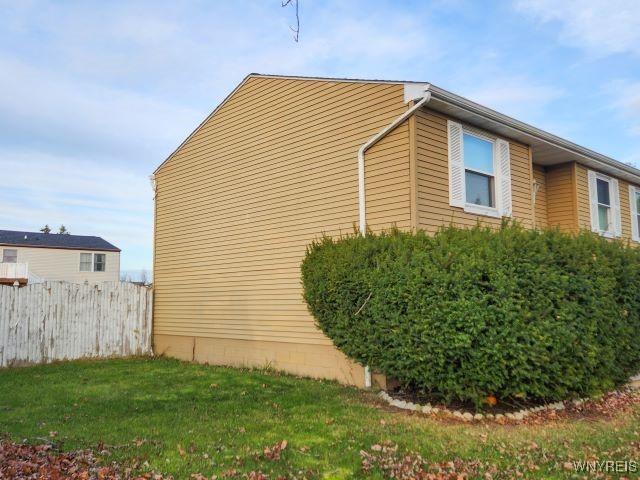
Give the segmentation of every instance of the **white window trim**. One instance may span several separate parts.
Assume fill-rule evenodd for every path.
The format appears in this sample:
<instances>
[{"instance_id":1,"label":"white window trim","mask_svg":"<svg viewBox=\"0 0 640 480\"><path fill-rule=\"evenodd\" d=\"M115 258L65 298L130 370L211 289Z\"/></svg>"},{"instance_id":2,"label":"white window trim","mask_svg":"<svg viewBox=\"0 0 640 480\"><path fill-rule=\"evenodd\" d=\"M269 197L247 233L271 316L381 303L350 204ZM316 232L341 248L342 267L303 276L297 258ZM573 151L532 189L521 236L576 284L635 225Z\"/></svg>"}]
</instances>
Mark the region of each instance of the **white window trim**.
<instances>
[{"instance_id":1,"label":"white window trim","mask_svg":"<svg viewBox=\"0 0 640 480\"><path fill-rule=\"evenodd\" d=\"M461 141L462 159L464 170L464 177L463 179L465 184L463 193L465 196L464 211L468 213L496 218L501 217L498 205L500 192L499 187L500 183L499 172L500 171L495 138L490 137L482 134L465 126L462 126L462 135L466 134L491 143L492 147L493 163L493 167L494 173L492 174L479 170L467 168L464 162L464 141ZM493 177L493 200L494 206L490 207L466 202L466 172L467 170L487 176Z\"/></svg>"},{"instance_id":2,"label":"white window trim","mask_svg":"<svg viewBox=\"0 0 640 480\"><path fill-rule=\"evenodd\" d=\"M107 257L105 252L80 252L79 254L78 271L81 273L106 273L106 265ZM105 256L104 261L105 268L101 271L95 271L95 255L102 254L106 255ZM91 270L81 270L82 254L87 254L91 255Z\"/></svg>"},{"instance_id":3,"label":"white window trim","mask_svg":"<svg viewBox=\"0 0 640 480\"><path fill-rule=\"evenodd\" d=\"M629 185L629 189L630 209L631 220L632 240L636 242L640 242L640 233L638 223L638 214L640 214L637 210L637 201L636 199L637 195L640 195L640 188L633 185Z\"/></svg>"},{"instance_id":4,"label":"white window trim","mask_svg":"<svg viewBox=\"0 0 640 480\"><path fill-rule=\"evenodd\" d=\"M471 213L477 215L487 216L489 217L500 218L501 216L497 208L493 207L489 207L475 204L465 203L464 212Z\"/></svg>"},{"instance_id":5,"label":"white window trim","mask_svg":"<svg viewBox=\"0 0 640 480\"><path fill-rule=\"evenodd\" d=\"M619 186L616 190L617 179L594 171L589 171L589 175L593 175L595 180L601 180L607 182L609 188L610 204L608 207L611 218L609 224L610 230L601 230L599 224L599 220L597 208L599 204L597 196L597 186L593 192L592 187L598 184L589 182L589 187L592 231L606 238L614 238L621 237L621 229L615 227L620 224L620 209ZM594 210L595 203L595 212Z\"/></svg>"},{"instance_id":6,"label":"white window trim","mask_svg":"<svg viewBox=\"0 0 640 480\"><path fill-rule=\"evenodd\" d=\"M472 127L465 126L460 123L447 119L449 190L449 206L461 209L467 213L479 216L485 216L495 218L512 217L512 202L511 159L509 142L494 135L487 134ZM464 163L464 151L463 142L465 133L490 142L493 146L493 172L492 176L494 180L494 207L489 207L466 202L466 169ZM470 171L487 174L474 169L469 169Z\"/></svg>"}]
</instances>

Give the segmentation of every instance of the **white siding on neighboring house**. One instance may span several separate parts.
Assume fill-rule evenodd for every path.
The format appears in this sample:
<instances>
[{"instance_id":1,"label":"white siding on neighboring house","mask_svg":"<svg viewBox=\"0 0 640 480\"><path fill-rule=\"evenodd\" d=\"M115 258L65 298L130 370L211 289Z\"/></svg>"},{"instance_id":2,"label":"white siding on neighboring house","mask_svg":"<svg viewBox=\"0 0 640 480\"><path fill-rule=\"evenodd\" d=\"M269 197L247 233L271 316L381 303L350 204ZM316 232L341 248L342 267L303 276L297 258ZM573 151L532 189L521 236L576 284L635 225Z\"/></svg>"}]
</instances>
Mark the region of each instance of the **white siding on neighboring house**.
<instances>
[{"instance_id":1,"label":"white siding on neighboring house","mask_svg":"<svg viewBox=\"0 0 640 480\"><path fill-rule=\"evenodd\" d=\"M73 283L82 283L86 281L91 284L109 281L119 281L120 267L120 252L98 251L52 248L42 248L11 246L0 246L0 254L4 248L18 250L17 263L28 263L29 274L37 276L49 281L65 281ZM80 271L80 261L81 253L94 253L105 254L106 263L104 272Z\"/></svg>"}]
</instances>

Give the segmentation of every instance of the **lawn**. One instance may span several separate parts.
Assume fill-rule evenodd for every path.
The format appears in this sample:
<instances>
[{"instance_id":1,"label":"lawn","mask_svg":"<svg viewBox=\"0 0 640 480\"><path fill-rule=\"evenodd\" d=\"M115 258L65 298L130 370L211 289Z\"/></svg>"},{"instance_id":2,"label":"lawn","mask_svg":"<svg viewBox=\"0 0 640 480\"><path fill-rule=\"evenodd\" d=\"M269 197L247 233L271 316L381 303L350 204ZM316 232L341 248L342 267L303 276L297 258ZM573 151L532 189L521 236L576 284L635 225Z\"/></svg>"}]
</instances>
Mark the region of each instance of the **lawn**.
<instances>
[{"instance_id":1,"label":"lawn","mask_svg":"<svg viewBox=\"0 0 640 480\"><path fill-rule=\"evenodd\" d=\"M377 455L378 445L398 445L397 457L413 451L431 462L463 461L481 478L489 471L493 478L508 478L520 472L527 478L579 478L565 466L566 461L594 459L639 461L640 410L609 420L582 420L560 421L543 425L510 425L448 423L421 416L391 411L379 402L374 393L344 387L332 382L302 379L270 372L195 365L167 359L128 359L122 360L72 362L33 367L0 370L0 434L17 442L25 440L31 443L57 442L62 450L95 449L103 460L174 475L176 479L189 478L194 472L209 476L236 470L238 477L257 469L272 478L385 478L379 467L363 472L361 449ZM288 443L279 457L264 450L284 440Z\"/></svg>"}]
</instances>

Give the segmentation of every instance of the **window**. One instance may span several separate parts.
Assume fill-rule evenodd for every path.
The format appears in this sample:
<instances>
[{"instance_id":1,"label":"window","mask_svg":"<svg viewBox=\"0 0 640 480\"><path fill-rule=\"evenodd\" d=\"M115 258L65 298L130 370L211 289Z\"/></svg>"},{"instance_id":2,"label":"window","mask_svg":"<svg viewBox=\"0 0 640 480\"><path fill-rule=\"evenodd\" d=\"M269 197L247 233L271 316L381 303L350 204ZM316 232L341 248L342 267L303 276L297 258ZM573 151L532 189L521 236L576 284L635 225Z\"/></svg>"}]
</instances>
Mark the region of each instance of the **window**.
<instances>
[{"instance_id":1,"label":"window","mask_svg":"<svg viewBox=\"0 0 640 480\"><path fill-rule=\"evenodd\" d=\"M80 271L85 272L104 272L106 268L106 254L98 253L80 253Z\"/></svg>"},{"instance_id":2,"label":"window","mask_svg":"<svg viewBox=\"0 0 640 480\"><path fill-rule=\"evenodd\" d=\"M80 271L87 272L93 271L92 270L92 254L90 253L81 253L80 256Z\"/></svg>"},{"instance_id":3,"label":"window","mask_svg":"<svg viewBox=\"0 0 640 480\"><path fill-rule=\"evenodd\" d=\"M640 232L640 190L639 192L636 188L635 191L634 206L635 214L633 220L636 229ZM639 235L636 235L636 237L634 240L638 241L639 239Z\"/></svg>"},{"instance_id":4,"label":"window","mask_svg":"<svg viewBox=\"0 0 640 480\"><path fill-rule=\"evenodd\" d=\"M604 236L609 237L620 236L621 230L618 184L617 179L592 171L588 171L589 193L591 205L591 220L592 230Z\"/></svg>"},{"instance_id":5,"label":"window","mask_svg":"<svg viewBox=\"0 0 640 480\"><path fill-rule=\"evenodd\" d=\"M490 207L495 207L495 194L494 161L493 142L488 141L467 133L463 133L463 158L465 169L465 177L466 203Z\"/></svg>"},{"instance_id":6,"label":"window","mask_svg":"<svg viewBox=\"0 0 640 480\"><path fill-rule=\"evenodd\" d=\"M467 127L452 121L448 121L449 196L451 206L458 207L469 213L494 217L511 216L512 205L510 163L511 159L509 143L504 140L485 134L472 127Z\"/></svg>"},{"instance_id":7,"label":"window","mask_svg":"<svg viewBox=\"0 0 640 480\"><path fill-rule=\"evenodd\" d=\"M94 254L94 264L93 262L95 272L104 272L105 270L106 256L105 254Z\"/></svg>"},{"instance_id":8,"label":"window","mask_svg":"<svg viewBox=\"0 0 640 480\"><path fill-rule=\"evenodd\" d=\"M629 185L629 196L630 202L631 218L632 240L640 243L640 188L632 185Z\"/></svg>"},{"instance_id":9,"label":"window","mask_svg":"<svg viewBox=\"0 0 640 480\"><path fill-rule=\"evenodd\" d=\"M611 204L609 182L600 178L596 178L597 190L597 199L598 221L599 229L604 232L611 231Z\"/></svg>"},{"instance_id":10,"label":"window","mask_svg":"<svg viewBox=\"0 0 640 480\"><path fill-rule=\"evenodd\" d=\"M2 259L3 263L17 263L17 250L15 249L3 249L3 255Z\"/></svg>"}]
</instances>

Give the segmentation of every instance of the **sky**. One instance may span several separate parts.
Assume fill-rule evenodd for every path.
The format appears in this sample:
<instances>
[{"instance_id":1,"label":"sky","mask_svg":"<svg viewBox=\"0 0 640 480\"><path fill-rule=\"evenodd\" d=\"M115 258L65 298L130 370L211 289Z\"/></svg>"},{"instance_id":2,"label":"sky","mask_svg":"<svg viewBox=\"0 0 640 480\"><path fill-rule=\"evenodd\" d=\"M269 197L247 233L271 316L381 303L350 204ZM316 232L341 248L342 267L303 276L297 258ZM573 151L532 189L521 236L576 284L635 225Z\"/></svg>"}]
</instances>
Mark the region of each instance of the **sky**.
<instances>
[{"instance_id":1,"label":"sky","mask_svg":"<svg viewBox=\"0 0 640 480\"><path fill-rule=\"evenodd\" d=\"M289 26L296 25L293 7L282 8L279 0L231 1L61 1L0 0L0 229L37 231L46 223L56 228L63 223L72 234L99 235L121 248L121 269L131 271L151 268L153 204L148 176L248 73L349 77L429 82L612 157L640 167L640 0L391 1L300 0L300 40L296 44Z\"/></svg>"}]
</instances>

